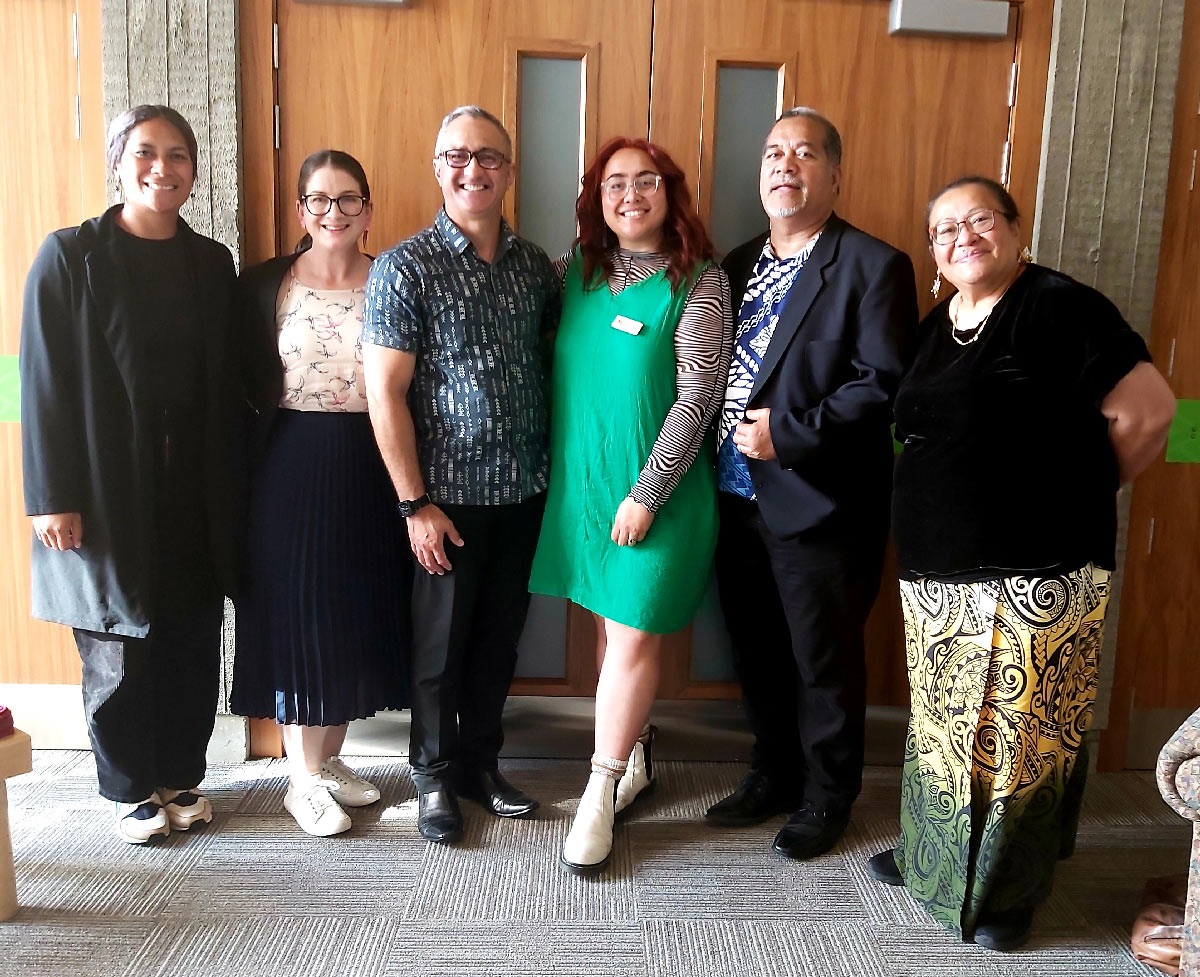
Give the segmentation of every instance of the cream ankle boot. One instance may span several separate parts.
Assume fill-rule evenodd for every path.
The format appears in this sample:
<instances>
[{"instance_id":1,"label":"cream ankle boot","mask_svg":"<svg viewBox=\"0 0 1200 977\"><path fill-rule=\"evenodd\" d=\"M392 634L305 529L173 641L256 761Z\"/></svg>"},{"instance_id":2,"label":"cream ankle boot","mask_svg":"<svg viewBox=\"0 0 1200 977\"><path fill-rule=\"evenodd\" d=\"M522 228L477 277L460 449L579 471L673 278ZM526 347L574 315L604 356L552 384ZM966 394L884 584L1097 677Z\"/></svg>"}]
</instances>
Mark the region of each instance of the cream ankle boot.
<instances>
[{"instance_id":1,"label":"cream ankle boot","mask_svg":"<svg viewBox=\"0 0 1200 977\"><path fill-rule=\"evenodd\" d=\"M615 813L620 816L633 802L636 798L654 787L655 775L652 758L652 750L656 727L647 725L635 744L629 758L628 765L618 784L615 803Z\"/></svg>"},{"instance_id":2,"label":"cream ankle boot","mask_svg":"<svg viewBox=\"0 0 1200 977\"><path fill-rule=\"evenodd\" d=\"M608 862L613 844L614 806L617 779L608 773L593 771L581 798L575 818L563 845L560 861L567 870L578 875L591 875L600 872Z\"/></svg>"}]
</instances>

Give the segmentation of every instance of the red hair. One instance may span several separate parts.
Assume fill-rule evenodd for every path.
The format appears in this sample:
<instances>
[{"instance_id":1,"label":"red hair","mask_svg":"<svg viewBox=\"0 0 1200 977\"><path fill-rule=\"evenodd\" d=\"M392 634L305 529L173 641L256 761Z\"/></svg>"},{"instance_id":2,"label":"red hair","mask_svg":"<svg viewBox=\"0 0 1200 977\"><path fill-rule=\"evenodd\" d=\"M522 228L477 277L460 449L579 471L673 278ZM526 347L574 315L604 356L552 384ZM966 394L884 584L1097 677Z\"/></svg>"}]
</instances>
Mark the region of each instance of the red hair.
<instances>
[{"instance_id":1,"label":"red hair","mask_svg":"<svg viewBox=\"0 0 1200 977\"><path fill-rule=\"evenodd\" d=\"M588 289L607 281L614 271L610 251L617 243L614 235L605 222L601 202L603 172L615 152L628 148L642 151L652 159L662 178L661 192L667 195L667 213L663 226L662 249L668 256L667 277L674 292L691 276L696 263L713 257L712 243L694 208L684 173L662 148L644 139L614 137L601 148L582 178L582 189L576 204L578 235L575 241L583 258L583 281Z\"/></svg>"}]
</instances>

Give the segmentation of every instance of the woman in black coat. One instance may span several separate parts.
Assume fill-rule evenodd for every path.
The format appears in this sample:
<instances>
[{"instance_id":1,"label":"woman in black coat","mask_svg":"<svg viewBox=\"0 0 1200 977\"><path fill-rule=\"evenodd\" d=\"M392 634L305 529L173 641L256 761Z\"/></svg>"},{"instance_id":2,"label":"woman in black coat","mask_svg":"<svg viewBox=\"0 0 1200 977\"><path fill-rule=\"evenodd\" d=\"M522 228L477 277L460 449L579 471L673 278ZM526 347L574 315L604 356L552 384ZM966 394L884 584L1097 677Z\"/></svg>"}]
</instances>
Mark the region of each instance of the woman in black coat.
<instances>
[{"instance_id":1,"label":"woman in black coat","mask_svg":"<svg viewBox=\"0 0 1200 977\"><path fill-rule=\"evenodd\" d=\"M234 576L235 483L230 460L232 410L237 402L228 335L235 268L226 247L191 230L178 215L196 180L197 144L190 126L177 112L164 106L141 105L116 118L108 131L107 161L118 177L124 202L80 226L53 232L41 247L27 280L21 332L20 366L24 494L33 529L33 616L72 627L82 661L84 706L102 796L116 802L118 833L130 843L141 843L212 820L211 803L195 790L205 772L205 750L213 728L217 699L223 601Z\"/></svg>"}]
</instances>

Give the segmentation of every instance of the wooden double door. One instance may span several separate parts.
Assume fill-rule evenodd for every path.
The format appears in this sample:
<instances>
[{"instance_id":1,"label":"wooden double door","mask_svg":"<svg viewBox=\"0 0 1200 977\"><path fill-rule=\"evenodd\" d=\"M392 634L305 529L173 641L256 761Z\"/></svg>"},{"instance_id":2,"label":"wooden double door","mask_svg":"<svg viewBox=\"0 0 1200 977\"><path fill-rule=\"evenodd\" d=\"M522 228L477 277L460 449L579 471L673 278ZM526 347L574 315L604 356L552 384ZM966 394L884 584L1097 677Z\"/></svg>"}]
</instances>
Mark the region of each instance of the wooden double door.
<instances>
[{"instance_id":1,"label":"wooden double door","mask_svg":"<svg viewBox=\"0 0 1200 977\"><path fill-rule=\"evenodd\" d=\"M882 0L613 0L595 4L552 0L422 0L409 6L364 6L314 0L242 0L242 69L247 201L245 262L253 262L290 248L299 234L295 216L296 173L308 152L333 145L361 159L372 182L375 212L370 245L381 249L429 224L441 201L430 167L434 137L444 112L457 104L478 103L499 114L515 137L517 169L547 164L524 146L537 119L522 118L530 58L577 62L578 90L560 120L572 143L552 161L577 173L604 140L616 134L647 137L665 147L686 172L706 223L730 182L743 182L744 211L756 209L757 147L777 112L798 103L815 107L839 125L845 143L841 216L910 253L921 283L934 278L922 223L929 193L953 177L973 172L1006 179L1032 227L1052 17L1051 0L1012 2L1008 37L991 40L889 36L888 4ZM907 700L895 575L889 571L870 627L870 701L901 705ZM711 615L672 639L660 693L668 698L736 696L736 685L697 666L693 649L719 647L720 615ZM526 675L514 691L588 695L595 681L590 620L572 607L560 629L566 664L551 675ZM734 86L742 69L767 82L767 104L739 106ZM510 194L506 215L518 230L536 202L537 187L519 183L523 195ZM767 121L748 139L736 134L743 110ZM720 158L748 158L736 173L717 165ZM922 288L922 309L932 301Z\"/></svg>"}]
</instances>

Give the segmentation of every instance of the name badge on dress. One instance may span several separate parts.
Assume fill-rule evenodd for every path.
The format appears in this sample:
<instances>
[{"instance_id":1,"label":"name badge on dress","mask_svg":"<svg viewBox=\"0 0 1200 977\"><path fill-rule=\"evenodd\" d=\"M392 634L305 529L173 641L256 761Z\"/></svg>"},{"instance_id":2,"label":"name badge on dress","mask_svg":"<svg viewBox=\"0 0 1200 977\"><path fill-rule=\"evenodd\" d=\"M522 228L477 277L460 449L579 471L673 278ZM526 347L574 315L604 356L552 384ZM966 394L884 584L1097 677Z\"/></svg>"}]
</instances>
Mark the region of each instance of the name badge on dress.
<instances>
[{"instance_id":1,"label":"name badge on dress","mask_svg":"<svg viewBox=\"0 0 1200 977\"><path fill-rule=\"evenodd\" d=\"M613 328L631 335L638 335L643 327L643 323L620 314L614 318L611 324Z\"/></svg>"}]
</instances>

